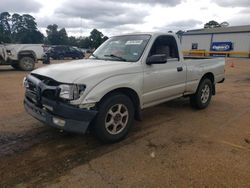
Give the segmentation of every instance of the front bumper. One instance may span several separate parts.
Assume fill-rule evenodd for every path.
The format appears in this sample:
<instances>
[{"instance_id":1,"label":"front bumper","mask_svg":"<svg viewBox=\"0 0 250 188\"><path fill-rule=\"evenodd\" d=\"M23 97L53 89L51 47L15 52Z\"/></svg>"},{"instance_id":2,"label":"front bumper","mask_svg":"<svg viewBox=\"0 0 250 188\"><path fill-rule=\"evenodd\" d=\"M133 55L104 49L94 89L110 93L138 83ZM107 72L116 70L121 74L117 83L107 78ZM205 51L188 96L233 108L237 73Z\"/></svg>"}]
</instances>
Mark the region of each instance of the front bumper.
<instances>
[{"instance_id":1,"label":"front bumper","mask_svg":"<svg viewBox=\"0 0 250 188\"><path fill-rule=\"evenodd\" d=\"M90 123L93 119L97 113L97 111L93 110L82 109L72 105L66 103L66 102L58 100L59 87L54 85L55 86L48 85L44 82L52 81L47 78L38 78L33 75L28 75L24 84L26 88L25 94L24 105L25 110L32 116L50 126L63 130L71 132L80 133L85 133ZM55 84L54 80L51 84Z\"/></svg>"},{"instance_id":2,"label":"front bumper","mask_svg":"<svg viewBox=\"0 0 250 188\"><path fill-rule=\"evenodd\" d=\"M41 99L41 103L43 107L35 105L35 104L26 97L25 96L24 103L24 107L27 112L32 116L42 122L52 127L53 127L70 132L79 133L84 134L87 130L90 123L93 119L97 113L97 111L91 110L87 110L74 107L62 103L57 101L54 101L44 98ZM53 110L51 112L48 110L43 106L46 106ZM59 119L60 123L57 123Z\"/></svg>"}]
</instances>

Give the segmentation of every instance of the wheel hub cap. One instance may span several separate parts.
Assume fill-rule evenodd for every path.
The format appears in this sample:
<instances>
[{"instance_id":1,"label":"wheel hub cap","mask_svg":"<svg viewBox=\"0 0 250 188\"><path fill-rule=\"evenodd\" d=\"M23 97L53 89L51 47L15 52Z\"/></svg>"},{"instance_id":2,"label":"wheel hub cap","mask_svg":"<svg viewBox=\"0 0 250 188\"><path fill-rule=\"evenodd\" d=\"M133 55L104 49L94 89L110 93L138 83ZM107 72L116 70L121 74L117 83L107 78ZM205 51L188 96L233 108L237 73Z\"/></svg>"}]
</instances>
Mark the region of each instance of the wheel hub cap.
<instances>
[{"instance_id":1,"label":"wheel hub cap","mask_svg":"<svg viewBox=\"0 0 250 188\"><path fill-rule=\"evenodd\" d=\"M208 85L206 84L203 88L201 92L201 99L202 103L206 103L208 100L210 96L210 89Z\"/></svg>"},{"instance_id":2,"label":"wheel hub cap","mask_svg":"<svg viewBox=\"0 0 250 188\"><path fill-rule=\"evenodd\" d=\"M129 117L129 115L127 107L123 104L117 104L113 106L108 110L105 120L105 127L108 132L113 135L119 134L120 133L124 130L127 125Z\"/></svg>"}]
</instances>

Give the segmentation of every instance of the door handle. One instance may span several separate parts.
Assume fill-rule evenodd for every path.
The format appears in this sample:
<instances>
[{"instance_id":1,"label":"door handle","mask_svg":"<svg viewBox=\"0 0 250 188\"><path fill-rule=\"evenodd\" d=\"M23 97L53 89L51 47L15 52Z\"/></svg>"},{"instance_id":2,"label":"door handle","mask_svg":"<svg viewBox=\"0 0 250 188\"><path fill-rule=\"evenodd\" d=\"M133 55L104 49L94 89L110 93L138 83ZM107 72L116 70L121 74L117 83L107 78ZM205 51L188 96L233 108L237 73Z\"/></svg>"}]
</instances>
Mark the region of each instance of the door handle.
<instances>
[{"instance_id":1,"label":"door handle","mask_svg":"<svg viewBox=\"0 0 250 188\"><path fill-rule=\"evenodd\" d=\"M177 67L177 71L179 72L183 71L183 67Z\"/></svg>"}]
</instances>

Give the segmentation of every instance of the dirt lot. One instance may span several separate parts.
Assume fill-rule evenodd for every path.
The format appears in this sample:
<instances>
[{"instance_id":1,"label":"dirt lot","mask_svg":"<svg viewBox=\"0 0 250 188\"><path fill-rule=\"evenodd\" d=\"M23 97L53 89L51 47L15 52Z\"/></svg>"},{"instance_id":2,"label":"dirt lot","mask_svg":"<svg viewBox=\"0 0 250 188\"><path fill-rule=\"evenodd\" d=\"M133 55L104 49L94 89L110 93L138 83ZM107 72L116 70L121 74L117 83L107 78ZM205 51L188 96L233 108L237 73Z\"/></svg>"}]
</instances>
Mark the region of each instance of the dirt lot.
<instances>
[{"instance_id":1,"label":"dirt lot","mask_svg":"<svg viewBox=\"0 0 250 188\"><path fill-rule=\"evenodd\" d=\"M89 134L84 136L68 134L45 126L25 113L22 104L23 95L22 78L28 73L16 71L9 67L0 67L0 144L0 187L49 187L171 187L250 187L250 59L228 59L226 69L226 82L217 86L217 95L213 98L210 107L201 111L197 111L190 108L188 99L179 99L143 111L143 122L136 122L134 127L127 139L119 143L111 145L104 145L98 142ZM234 67L230 66L234 63Z\"/></svg>"}]
</instances>

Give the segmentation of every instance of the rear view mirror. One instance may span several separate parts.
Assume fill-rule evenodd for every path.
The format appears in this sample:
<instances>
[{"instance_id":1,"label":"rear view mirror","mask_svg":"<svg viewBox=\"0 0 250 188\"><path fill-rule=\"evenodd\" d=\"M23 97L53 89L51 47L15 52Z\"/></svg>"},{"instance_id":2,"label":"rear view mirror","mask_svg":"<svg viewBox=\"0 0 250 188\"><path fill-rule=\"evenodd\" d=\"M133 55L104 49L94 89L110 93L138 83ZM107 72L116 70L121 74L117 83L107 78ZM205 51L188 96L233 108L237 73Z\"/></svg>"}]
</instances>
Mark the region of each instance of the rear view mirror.
<instances>
[{"instance_id":1,"label":"rear view mirror","mask_svg":"<svg viewBox=\"0 0 250 188\"><path fill-rule=\"evenodd\" d=\"M150 65L153 64L165 64L167 61L167 55L165 54L155 54L157 55L153 55L147 58L146 64Z\"/></svg>"}]
</instances>

